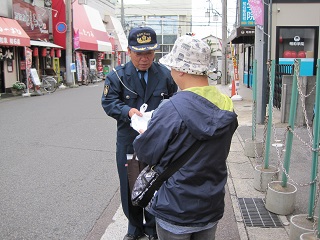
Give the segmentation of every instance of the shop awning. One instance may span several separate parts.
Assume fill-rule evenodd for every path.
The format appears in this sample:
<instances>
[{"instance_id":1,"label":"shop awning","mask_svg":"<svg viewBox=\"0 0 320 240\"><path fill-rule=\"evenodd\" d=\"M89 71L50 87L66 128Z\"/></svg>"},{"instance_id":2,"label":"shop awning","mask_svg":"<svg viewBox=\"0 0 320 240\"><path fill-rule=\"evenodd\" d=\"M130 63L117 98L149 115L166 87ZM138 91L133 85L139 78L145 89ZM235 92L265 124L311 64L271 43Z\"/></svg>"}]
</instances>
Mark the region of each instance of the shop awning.
<instances>
[{"instance_id":1,"label":"shop awning","mask_svg":"<svg viewBox=\"0 0 320 240\"><path fill-rule=\"evenodd\" d=\"M42 41L30 40L30 44L33 46L47 47L54 48L62 48L62 47L53 43L49 42Z\"/></svg>"},{"instance_id":2,"label":"shop awning","mask_svg":"<svg viewBox=\"0 0 320 240\"><path fill-rule=\"evenodd\" d=\"M103 52L112 52L112 46L109 39L108 34L106 30L98 10L94 9L89 6L85 5L79 5L76 1L73 5L73 15L74 39L74 48L77 49L96 51Z\"/></svg>"},{"instance_id":3,"label":"shop awning","mask_svg":"<svg viewBox=\"0 0 320 240\"><path fill-rule=\"evenodd\" d=\"M114 37L114 42L115 46L114 50L117 51L127 51L128 42L122 26L120 22L117 18L107 15L104 19L106 23L106 28L110 35Z\"/></svg>"},{"instance_id":4,"label":"shop awning","mask_svg":"<svg viewBox=\"0 0 320 240\"><path fill-rule=\"evenodd\" d=\"M0 17L0 45L3 46L30 46L30 38L16 20L2 17Z\"/></svg>"},{"instance_id":5,"label":"shop awning","mask_svg":"<svg viewBox=\"0 0 320 240\"><path fill-rule=\"evenodd\" d=\"M232 42L232 44L238 44L242 43L249 44L254 44L255 34L255 28L253 27L236 27L231 33L228 39L228 43Z\"/></svg>"}]
</instances>

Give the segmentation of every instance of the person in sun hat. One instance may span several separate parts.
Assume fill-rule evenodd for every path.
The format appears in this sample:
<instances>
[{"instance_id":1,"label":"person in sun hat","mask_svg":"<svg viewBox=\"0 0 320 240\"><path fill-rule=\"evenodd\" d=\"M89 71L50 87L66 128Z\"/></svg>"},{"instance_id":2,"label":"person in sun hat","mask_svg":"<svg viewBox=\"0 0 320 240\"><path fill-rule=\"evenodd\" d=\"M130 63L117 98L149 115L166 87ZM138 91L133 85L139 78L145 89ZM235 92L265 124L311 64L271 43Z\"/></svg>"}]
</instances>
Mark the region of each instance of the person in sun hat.
<instances>
[{"instance_id":1,"label":"person in sun hat","mask_svg":"<svg viewBox=\"0 0 320 240\"><path fill-rule=\"evenodd\" d=\"M201 141L201 145L190 159L166 181L162 185L153 197L146 209L156 217L157 234L160 240L214 240L218 222L222 218L224 211L224 200L225 192L224 188L227 181L227 169L226 162L230 147L232 137L238 125L237 116L233 108L233 103L227 95L223 94L214 86L208 86L208 70L211 52L209 46L201 40L186 35L178 38L175 43L171 52L159 60L163 64L171 68L171 75L181 90L169 99L161 103L159 107L155 110L146 130L138 136L133 143L134 149L140 161L152 166L160 173L198 141Z\"/></svg>"},{"instance_id":2,"label":"person in sun hat","mask_svg":"<svg viewBox=\"0 0 320 240\"><path fill-rule=\"evenodd\" d=\"M208 45L202 41L197 39L193 37L192 39L187 40L187 38L191 38L187 35L181 37L176 41L174 46L171 52L163 57L159 61L163 64L174 69L190 74L197 75L205 75L207 76L209 68L211 51Z\"/></svg>"},{"instance_id":3,"label":"person in sun hat","mask_svg":"<svg viewBox=\"0 0 320 240\"><path fill-rule=\"evenodd\" d=\"M133 141L139 133L130 126L131 122L131 117L134 115L143 116L139 109L145 102L148 106L146 110L149 112L157 108L161 101L170 97L177 91L177 86L174 82L167 67L155 62L154 63L155 51L160 47L157 41L157 36L154 30L149 27L138 27L131 30L128 37L128 53L131 59L128 63L115 67L106 77L101 102L103 108L107 115L113 118L117 121L116 156L117 167L120 183L120 189L122 208L128 220L128 226L124 240L135 240L147 235L148 239L157 239L154 216L145 211L142 208L133 206L131 202L127 168L132 168L127 163L127 154L133 154Z\"/></svg>"}]
</instances>

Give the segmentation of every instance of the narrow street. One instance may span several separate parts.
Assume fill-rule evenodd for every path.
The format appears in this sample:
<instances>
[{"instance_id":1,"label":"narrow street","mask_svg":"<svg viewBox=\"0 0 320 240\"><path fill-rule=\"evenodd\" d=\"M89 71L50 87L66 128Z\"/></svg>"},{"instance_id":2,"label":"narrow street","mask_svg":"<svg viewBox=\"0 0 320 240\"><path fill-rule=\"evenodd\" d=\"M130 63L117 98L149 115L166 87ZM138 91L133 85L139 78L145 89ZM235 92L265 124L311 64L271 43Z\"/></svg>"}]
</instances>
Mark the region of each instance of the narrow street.
<instances>
[{"instance_id":1,"label":"narrow street","mask_svg":"<svg viewBox=\"0 0 320 240\"><path fill-rule=\"evenodd\" d=\"M118 180L115 162L115 134L116 130L115 121L106 116L100 104L100 98L103 88L103 82L98 84L63 90L58 89L55 93L41 96L0 99L0 150L1 154L0 163L0 216L0 239L28 239L32 240L41 239L64 239L73 240L86 239L88 235L94 236L99 229L93 227L100 220L103 212L108 208L108 217L112 218L119 205L119 199L113 208L112 199L117 195L118 187ZM105 227L99 231L104 232Z\"/></svg>"}]
</instances>

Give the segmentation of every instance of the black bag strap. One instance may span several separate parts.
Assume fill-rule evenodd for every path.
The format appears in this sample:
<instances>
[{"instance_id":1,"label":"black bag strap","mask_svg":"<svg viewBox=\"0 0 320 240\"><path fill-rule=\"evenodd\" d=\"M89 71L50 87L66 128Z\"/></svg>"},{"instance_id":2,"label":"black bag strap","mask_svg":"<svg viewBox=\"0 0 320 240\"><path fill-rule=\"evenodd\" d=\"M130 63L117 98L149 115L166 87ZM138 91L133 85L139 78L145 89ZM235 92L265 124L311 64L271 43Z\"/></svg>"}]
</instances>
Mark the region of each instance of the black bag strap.
<instances>
[{"instance_id":1,"label":"black bag strap","mask_svg":"<svg viewBox=\"0 0 320 240\"><path fill-rule=\"evenodd\" d=\"M194 154L198 149L202 143L201 141L196 141L196 143L194 144L185 152L177 159L172 163L159 175L158 179L164 181L166 180L172 175L188 161Z\"/></svg>"},{"instance_id":2,"label":"black bag strap","mask_svg":"<svg viewBox=\"0 0 320 240\"><path fill-rule=\"evenodd\" d=\"M164 181L165 181L172 175L188 161L194 154L200 146L203 143L200 141L198 141L194 144L185 152L177 159L166 168L156 179L145 192L143 197L138 204L138 205L142 207L146 207L152 198L155 192L156 191L160 188Z\"/></svg>"}]
</instances>

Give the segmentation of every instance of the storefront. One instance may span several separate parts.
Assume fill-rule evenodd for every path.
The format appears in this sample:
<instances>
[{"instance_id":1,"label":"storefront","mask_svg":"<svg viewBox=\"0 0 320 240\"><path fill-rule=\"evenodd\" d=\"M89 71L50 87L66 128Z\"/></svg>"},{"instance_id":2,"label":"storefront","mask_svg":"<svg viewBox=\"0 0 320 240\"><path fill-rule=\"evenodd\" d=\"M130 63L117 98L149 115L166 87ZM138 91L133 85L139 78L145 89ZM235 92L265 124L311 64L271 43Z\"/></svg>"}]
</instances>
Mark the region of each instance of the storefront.
<instances>
[{"instance_id":1,"label":"storefront","mask_svg":"<svg viewBox=\"0 0 320 240\"><path fill-rule=\"evenodd\" d=\"M13 17L21 26L29 36L31 40L30 43L30 49L26 49L32 52L31 68L35 68L37 71L39 76L46 75L46 70L55 68L56 75L59 75L59 71L60 67L59 59L61 56L61 46L54 44L49 41L51 39L51 35L49 31L49 27L51 24L51 11L47 8L46 8L28 3L22 0L13 0ZM25 54L23 51L19 53L20 60L23 64L21 65L19 74L21 78L26 79L28 70L30 63L26 66L24 58Z\"/></svg>"},{"instance_id":2,"label":"storefront","mask_svg":"<svg viewBox=\"0 0 320 240\"><path fill-rule=\"evenodd\" d=\"M0 17L0 93L9 92L9 90L15 82L20 80L18 75L18 71L20 64L18 54L20 52L24 52L25 47L30 45L30 38L17 21L9 18Z\"/></svg>"},{"instance_id":3,"label":"storefront","mask_svg":"<svg viewBox=\"0 0 320 240\"><path fill-rule=\"evenodd\" d=\"M123 52L127 52L128 41L121 24L119 20L117 18L110 16L105 16L104 21L108 32L111 37L110 39L112 43L112 39L113 37L114 41L113 47L113 51L112 53L114 57L114 61L113 65L117 66L121 64L121 53Z\"/></svg>"},{"instance_id":4,"label":"storefront","mask_svg":"<svg viewBox=\"0 0 320 240\"><path fill-rule=\"evenodd\" d=\"M276 44L276 63L283 65L293 65L296 58L301 60L300 72L299 76L314 76L316 73L316 62L318 54L319 28L318 26L310 26L306 27L296 26L289 26L285 27L277 27L277 37L278 41Z\"/></svg>"},{"instance_id":5,"label":"storefront","mask_svg":"<svg viewBox=\"0 0 320 240\"><path fill-rule=\"evenodd\" d=\"M99 73L103 71L102 60L106 57L110 58L110 56L105 56L112 54L112 45L109 38L108 34L103 23L98 10L94 9L89 6L85 5L79 5L76 1L73 5L73 11L78 13L75 15L73 15L74 43L74 49L76 53L77 77L78 83L82 82L82 78L86 78L88 74L89 69L92 70L96 69ZM89 59L94 59L96 63L95 66L89 63Z\"/></svg>"},{"instance_id":6,"label":"storefront","mask_svg":"<svg viewBox=\"0 0 320 240\"><path fill-rule=\"evenodd\" d=\"M76 80L80 85L83 79L83 78L87 76L89 68L89 63L90 59L94 59L96 63L96 71L99 73L103 71L103 66L102 61L106 59L111 59L112 47L109 37L100 15L99 11L87 5L80 5L77 0L72 3L73 21L73 45L74 53L73 60L76 64L77 69L76 74ZM66 35L64 31L59 31L59 24L64 23L66 18L64 8L65 10L65 4L61 1L54 0L52 4L52 9L60 9L60 11L53 20L54 31L53 32L55 44L65 47L66 45ZM94 66L90 68L94 71Z\"/></svg>"},{"instance_id":7,"label":"storefront","mask_svg":"<svg viewBox=\"0 0 320 240\"><path fill-rule=\"evenodd\" d=\"M234 49L237 49L239 66L239 69L241 69L243 84L247 86L248 88L252 87L253 68L254 50L254 37L255 31L254 27L237 27L232 33L229 38L229 42L233 44L237 44L238 46Z\"/></svg>"},{"instance_id":8,"label":"storefront","mask_svg":"<svg viewBox=\"0 0 320 240\"><path fill-rule=\"evenodd\" d=\"M252 87L253 67L254 52L255 30L255 22L253 18L252 12L248 0L241 0L240 5L239 26L234 29L230 35L228 39L228 43L236 44L236 56L238 63L238 65L240 80L242 80L243 84L250 88Z\"/></svg>"}]
</instances>

